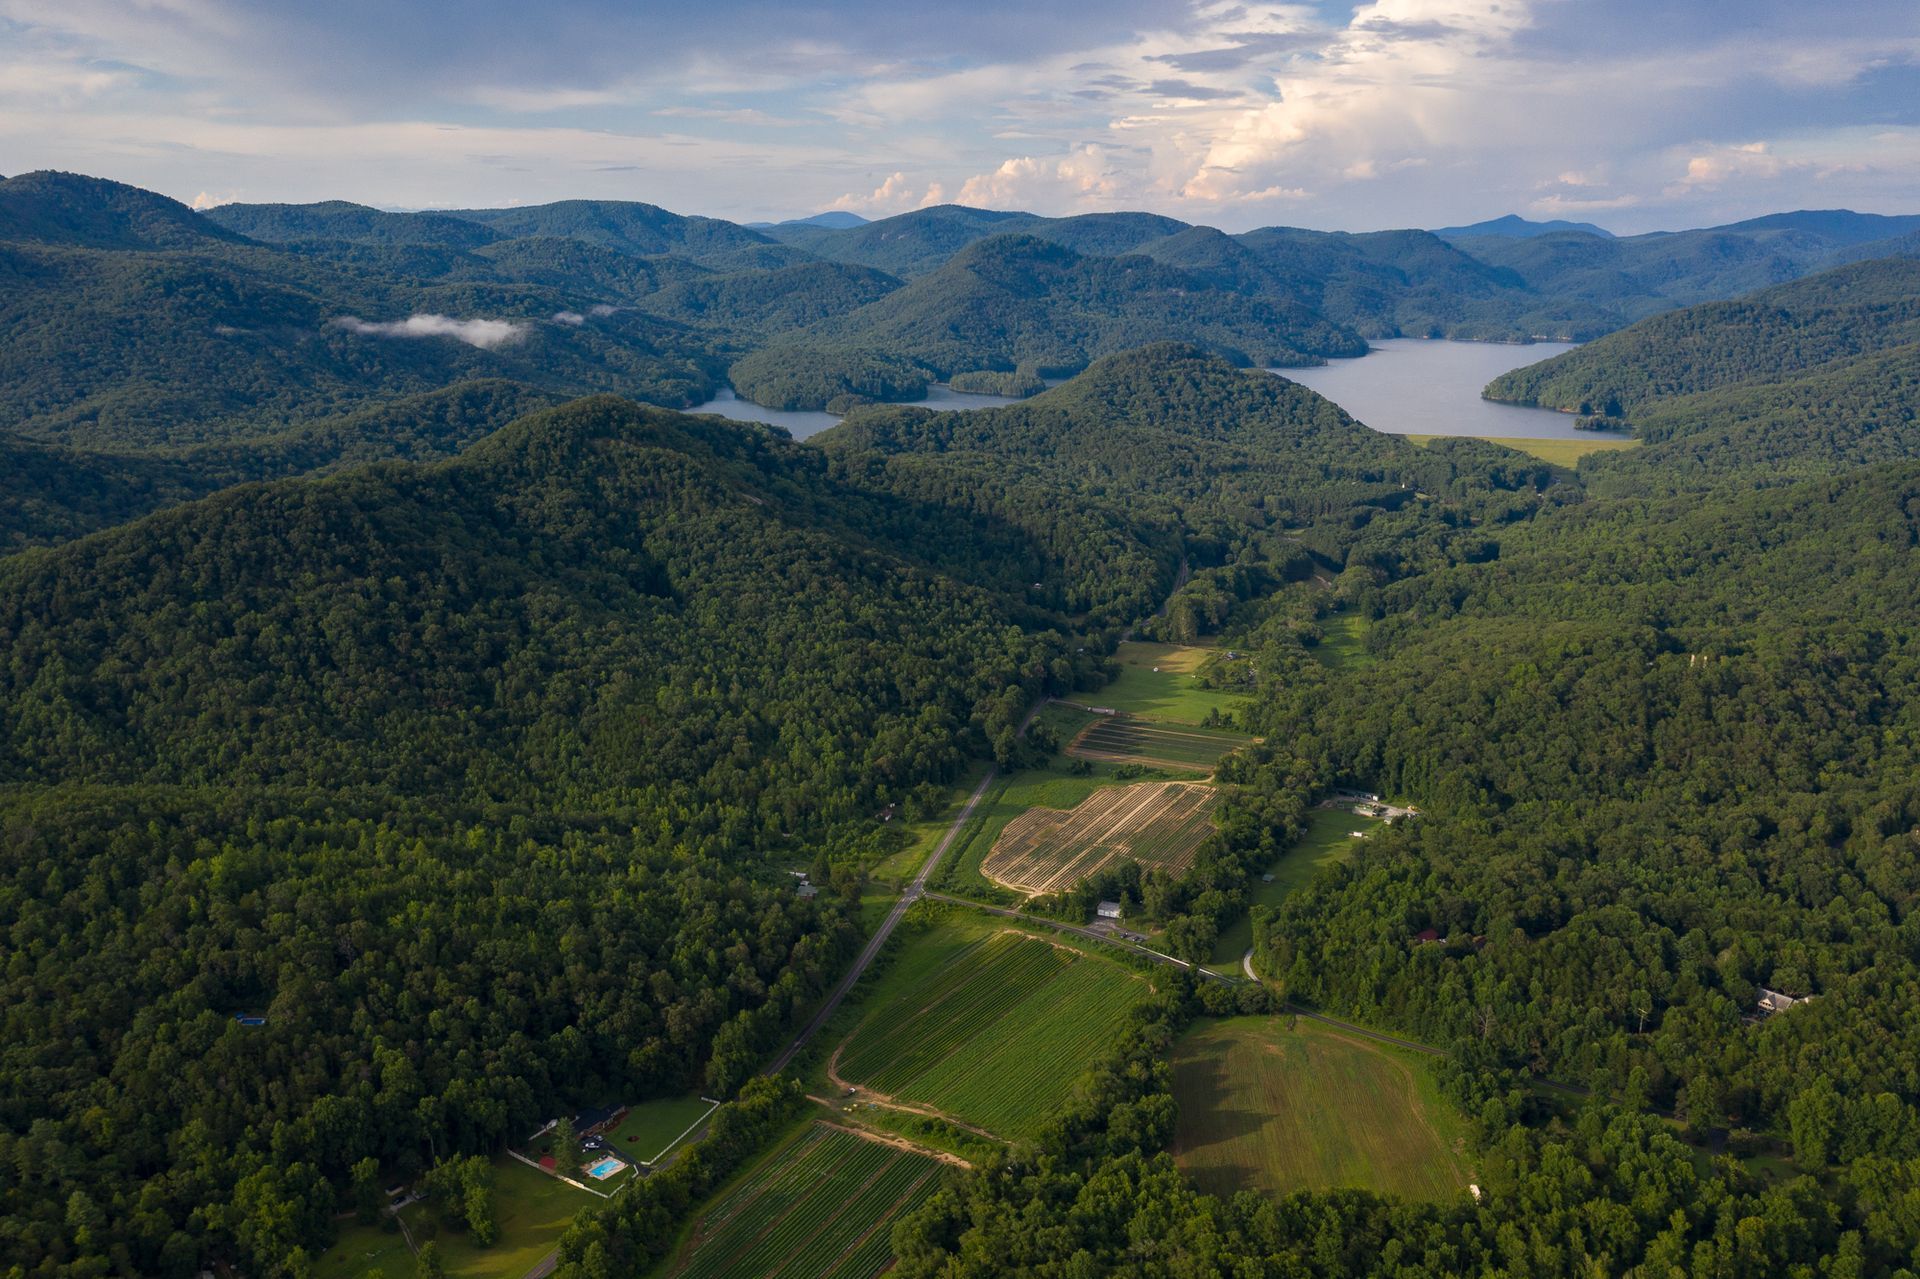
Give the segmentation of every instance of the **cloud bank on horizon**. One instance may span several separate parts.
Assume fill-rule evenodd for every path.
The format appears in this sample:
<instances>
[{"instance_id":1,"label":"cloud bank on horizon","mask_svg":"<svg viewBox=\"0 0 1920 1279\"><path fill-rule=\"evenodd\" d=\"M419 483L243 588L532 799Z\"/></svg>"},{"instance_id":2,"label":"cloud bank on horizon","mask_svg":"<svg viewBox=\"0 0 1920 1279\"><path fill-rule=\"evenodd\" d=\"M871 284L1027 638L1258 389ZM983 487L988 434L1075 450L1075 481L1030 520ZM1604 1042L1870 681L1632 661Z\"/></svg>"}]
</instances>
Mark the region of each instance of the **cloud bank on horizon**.
<instances>
[{"instance_id":1,"label":"cloud bank on horizon","mask_svg":"<svg viewBox=\"0 0 1920 1279\"><path fill-rule=\"evenodd\" d=\"M947 201L1056 214L1144 208L1235 230L1277 222L1351 229L1452 224L1505 213L1593 220L1623 231L1712 223L1796 206L1920 212L1920 5L1904 0L1373 0L1369 3L1237 3L1232 0L849 0L826 7L768 0L557 0L553 3L337 0L0 0L0 172L62 167L129 181L198 203L344 198L391 207L502 205L575 197L625 198L741 220L843 208L874 217Z\"/></svg>"}]
</instances>

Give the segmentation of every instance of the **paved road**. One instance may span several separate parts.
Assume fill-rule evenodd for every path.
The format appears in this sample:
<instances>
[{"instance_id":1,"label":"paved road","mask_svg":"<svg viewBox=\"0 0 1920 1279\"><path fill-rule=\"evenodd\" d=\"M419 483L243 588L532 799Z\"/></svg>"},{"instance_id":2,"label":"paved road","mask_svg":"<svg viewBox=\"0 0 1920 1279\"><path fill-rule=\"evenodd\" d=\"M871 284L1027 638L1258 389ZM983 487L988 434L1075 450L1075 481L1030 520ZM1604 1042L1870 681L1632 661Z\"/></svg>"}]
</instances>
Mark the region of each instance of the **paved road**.
<instances>
[{"instance_id":1,"label":"paved road","mask_svg":"<svg viewBox=\"0 0 1920 1279\"><path fill-rule=\"evenodd\" d=\"M837 1009L847 994L870 966L908 909L925 891L925 884L999 774L997 768L991 766L938 844L927 858L857 960L815 1015L792 1042L773 1061L763 1073L770 1075L779 1073L813 1038ZM1038 710L1037 706L1020 728L1023 734Z\"/></svg>"},{"instance_id":2,"label":"paved road","mask_svg":"<svg viewBox=\"0 0 1920 1279\"><path fill-rule=\"evenodd\" d=\"M1089 927L1080 926L937 892L926 892L928 898L961 905L992 914L1016 920L1024 924L1043 926L1059 931L1075 934L1119 948L1166 965L1187 969L1212 980L1230 985L1236 984L1234 980L1178 958Z\"/></svg>"}]
</instances>

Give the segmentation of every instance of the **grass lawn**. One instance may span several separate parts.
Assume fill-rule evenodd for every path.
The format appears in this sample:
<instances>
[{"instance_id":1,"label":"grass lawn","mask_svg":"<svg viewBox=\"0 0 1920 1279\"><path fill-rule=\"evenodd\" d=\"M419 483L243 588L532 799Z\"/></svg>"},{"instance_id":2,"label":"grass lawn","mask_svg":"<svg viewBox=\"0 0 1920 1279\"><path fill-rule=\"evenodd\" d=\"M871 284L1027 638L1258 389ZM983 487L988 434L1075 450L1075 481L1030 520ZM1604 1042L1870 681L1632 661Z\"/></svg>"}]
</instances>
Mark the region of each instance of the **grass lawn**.
<instances>
[{"instance_id":1,"label":"grass lawn","mask_svg":"<svg viewBox=\"0 0 1920 1279\"><path fill-rule=\"evenodd\" d=\"M632 1107L607 1138L608 1145L617 1156L630 1164L655 1162L667 1153L669 1147L712 1109L709 1103L696 1096L649 1100Z\"/></svg>"},{"instance_id":2,"label":"grass lawn","mask_svg":"<svg viewBox=\"0 0 1920 1279\"><path fill-rule=\"evenodd\" d=\"M1368 619L1357 613L1340 613L1322 619L1318 622L1323 638L1311 651L1322 663L1336 670L1358 669L1373 664L1377 659L1365 650L1365 637L1370 624Z\"/></svg>"},{"instance_id":3,"label":"grass lawn","mask_svg":"<svg viewBox=\"0 0 1920 1279\"><path fill-rule=\"evenodd\" d=\"M1270 883L1256 876L1250 890L1249 907L1232 925L1222 931L1210 960L1210 966L1223 970L1238 970L1243 955L1254 944L1250 909L1256 905L1276 906L1289 894L1310 881L1324 866L1348 856L1356 842L1350 832L1359 829L1371 830L1379 823L1344 810L1313 809L1309 817L1309 827L1300 840L1261 873L1274 875Z\"/></svg>"},{"instance_id":4,"label":"grass lawn","mask_svg":"<svg viewBox=\"0 0 1920 1279\"><path fill-rule=\"evenodd\" d=\"M416 1272L414 1257L396 1226L391 1229L354 1223L343 1226L336 1244L315 1261L312 1272L315 1279L412 1279Z\"/></svg>"},{"instance_id":5,"label":"grass lawn","mask_svg":"<svg viewBox=\"0 0 1920 1279\"><path fill-rule=\"evenodd\" d=\"M1173 1154L1202 1189L1224 1196L1245 1188L1278 1196L1309 1189L1357 1188L1442 1203L1463 1196L1471 1175L1464 1157L1464 1121L1440 1096L1427 1063L1420 1055L1376 1043L1303 1019L1290 1028L1286 1017L1247 1017L1200 1022L1176 1043L1173 1056L1174 1092L1179 1108Z\"/></svg>"},{"instance_id":6,"label":"grass lawn","mask_svg":"<svg viewBox=\"0 0 1920 1279\"><path fill-rule=\"evenodd\" d=\"M1596 433L1594 439L1533 439L1498 437L1472 437L1508 447L1553 464L1571 468L1582 457L1588 454L1637 447L1639 440L1625 439ZM1438 437L1431 435L1407 435L1406 439L1418 445L1426 445Z\"/></svg>"},{"instance_id":7,"label":"grass lawn","mask_svg":"<svg viewBox=\"0 0 1920 1279\"><path fill-rule=\"evenodd\" d=\"M455 1279L519 1279L551 1250L579 1210L603 1201L503 1155L493 1161L496 1209L500 1233L497 1243L486 1249L475 1247L466 1232L439 1221L423 1202L403 1211L416 1245L436 1237L447 1274Z\"/></svg>"},{"instance_id":8,"label":"grass lawn","mask_svg":"<svg viewBox=\"0 0 1920 1279\"><path fill-rule=\"evenodd\" d=\"M1122 669L1119 678L1102 689L1074 694L1072 699L1084 704L1110 707L1149 719L1195 725L1202 724L1210 712L1217 710L1223 715L1230 715L1242 698L1203 687L1194 675L1217 651L1208 648L1130 641L1119 646L1114 657Z\"/></svg>"}]
</instances>

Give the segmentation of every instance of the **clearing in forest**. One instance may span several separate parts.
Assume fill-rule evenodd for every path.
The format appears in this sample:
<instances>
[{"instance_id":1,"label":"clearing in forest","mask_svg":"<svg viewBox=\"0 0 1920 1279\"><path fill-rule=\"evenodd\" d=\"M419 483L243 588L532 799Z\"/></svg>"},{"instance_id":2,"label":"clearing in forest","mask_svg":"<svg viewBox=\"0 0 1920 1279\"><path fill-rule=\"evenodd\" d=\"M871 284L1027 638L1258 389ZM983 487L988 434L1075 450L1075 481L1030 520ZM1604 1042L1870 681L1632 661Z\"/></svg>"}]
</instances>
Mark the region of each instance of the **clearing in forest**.
<instances>
[{"instance_id":1,"label":"clearing in forest","mask_svg":"<svg viewBox=\"0 0 1920 1279\"><path fill-rule=\"evenodd\" d=\"M1079 732L1067 747L1069 756L1178 768L1212 769L1222 757L1253 740L1245 735L1195 727L1158 724L1128 716L1115 716L1098 719Z\"/></svg>"},{"instance_id":2,"label":"clearing in forest","mask_svg":"<svg viewBox=\"0 0 1920 1279\"><path fill-rule=\"evenodd\" d=\"M1219 792L1207 785L1169 781L1108 788L1096 792L1069 811L1035 807L1006 824L981 866L982 874L999 883L1034 895L1070 889L1112 863L1129 860L1179 876L1190 865L1199 847L1213 831L1211 815L1219 800Z\"/></svg>"},{"instance_id":3,"label":"clearing in forest","mask_svg":"<svg viewBox=\"0 0 1920 1279\"><path fill-rule=\"evenodd\" d=\"M1297 1191L1356 1188L1438 1202L1464 1196L1469 1179L1461 1119L1439 1094L1428 1064L1414 1054L1302 1019L1291 1027L1285 1017L1245 1017L1200 1024L1175 1044L1173 1067L1178 1116L1173 1154L1201 1189L1224 1196L1243 1189L1280 1196Z\"/></svg>"},{"instance_id":4,"label":"clearing in forest","mask_svg":"<svg viewBox=\"0 0 1920 1279\"><path fill-rule=\"evenodd\" d=\"M914 938L893 963L882 989L836 1054L832 1070L836 1078L905 1104L916 1103L1006 1138L1031 1137L1061 1104L1074 1078L1111 1045L1129 1007L1148 993L1146 981L1111 961L1010 929L965 942L937 930Z\"/></svg>"},{"instance_id":5,"label":"clearing in forest","mask_svg":"<svg viewBox=\"0 0 1920 1279\"><path fill-rule=\"evenodd\" d=\"M943 1164L931 1157L870 1139L831 1124L814 1123L795 1140L782 1143L700 1217L666 1274L679 1279L712 1279L748 1275L784 1279L873 1279L894 1265L890 1239L894 1221L923 1202L937 1188Z\"/></svg>"},{"instance_id":6,"label":"clearing in forest","mask_svg":"<svg viewBox=\"0 0 1920 1279\"><path fill-rule=\"evenodd\" d=\"M1225 659L1220 650L1201 647L1130 641L1119 644L1114 655L1121 671L1117 679L1100 690L1075 694L1073 700L1159 721L1198 726L1213 712L1228 716L1244 698L1204 686L1198 672L1209 663Z\"/></svg>"}]
</instances>

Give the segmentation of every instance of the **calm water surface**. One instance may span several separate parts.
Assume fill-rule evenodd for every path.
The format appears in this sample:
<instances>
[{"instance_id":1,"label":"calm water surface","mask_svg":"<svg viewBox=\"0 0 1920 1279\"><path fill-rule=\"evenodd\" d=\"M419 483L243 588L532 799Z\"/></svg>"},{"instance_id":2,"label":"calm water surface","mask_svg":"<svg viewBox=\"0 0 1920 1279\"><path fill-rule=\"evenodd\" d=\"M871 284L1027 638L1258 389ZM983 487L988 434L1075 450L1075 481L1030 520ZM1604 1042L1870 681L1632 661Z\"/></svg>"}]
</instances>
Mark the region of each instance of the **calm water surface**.
<instances>
[{"instance_id":1,"label":"calm water surface","mask_svg":"<svg viewBox=\"0 0 1920 1279\"><path fill-rule=\"evenodd\" d=\"M1573 429L1573 416L1547 410L1492 403L1479 397L1484 386L1497 375L1572 350L1571 343L1541 342L1528 345L1416 339L1390 339L1373 342L1373 353L1361 358L1334 360L1324 367L1274 371L1327 397L1360 421L1384 433L1517 438L1594 439L1597 434Z\"/></svg>"},{"instance_id":2,"label":"calm water surface","mask_svg":"<svg viewBox=\"0 0 1920 1279\"><path fill-rule=\"evenodd\" d=\"M686 411L696 413L712 413L737 420L767 423L785 428L795 439L805 439L839 423L839 416L822 411L768 409L738 398L731 388L723 387L715 398ZM1002 406L1019 402L1016 398L993 395L955 392L943 384L930 385L926 399L912 402L916 406L943 411L976 409Z\"/></svg>"}]
</instances>

